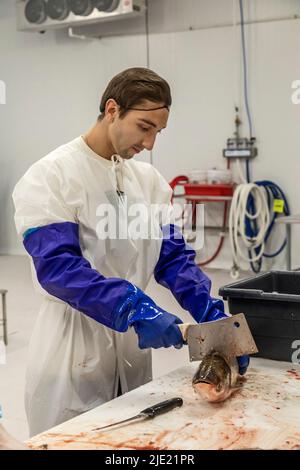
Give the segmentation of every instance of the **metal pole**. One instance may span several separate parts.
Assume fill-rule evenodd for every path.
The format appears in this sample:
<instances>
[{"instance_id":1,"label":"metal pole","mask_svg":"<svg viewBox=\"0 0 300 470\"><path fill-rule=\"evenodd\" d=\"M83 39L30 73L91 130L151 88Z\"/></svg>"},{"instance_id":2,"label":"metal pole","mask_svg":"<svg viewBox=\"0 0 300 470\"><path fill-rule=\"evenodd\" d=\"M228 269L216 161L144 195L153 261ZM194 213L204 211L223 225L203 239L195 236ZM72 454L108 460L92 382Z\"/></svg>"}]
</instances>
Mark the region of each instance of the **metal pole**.
<instances>
[{"instance_id":1,"label":"metal pole","mask_svg":"<svg viewBox=\"0 0 300 470\"><path fill-rule=\"evenodd\" d=\"M2 304L3 322L3 328L4 338L4 342L7 347L8 344L8 339L7 324L7 320L6 301L6 295L7 291L1 291L2 299Z\"/></svg>"},{"instance_id":2,"label":"metal pole","mask_svg":"<svg viewBox=\"0 0 300 470\"><path fill-rule=\"evenodd\" d=\"M286 257L287 265L287 270L290 271L291 269L291 224L287 223L286 224L286 228L287 246L287 250L286 254L287 258Z\"/></svg>"}]
</instances>

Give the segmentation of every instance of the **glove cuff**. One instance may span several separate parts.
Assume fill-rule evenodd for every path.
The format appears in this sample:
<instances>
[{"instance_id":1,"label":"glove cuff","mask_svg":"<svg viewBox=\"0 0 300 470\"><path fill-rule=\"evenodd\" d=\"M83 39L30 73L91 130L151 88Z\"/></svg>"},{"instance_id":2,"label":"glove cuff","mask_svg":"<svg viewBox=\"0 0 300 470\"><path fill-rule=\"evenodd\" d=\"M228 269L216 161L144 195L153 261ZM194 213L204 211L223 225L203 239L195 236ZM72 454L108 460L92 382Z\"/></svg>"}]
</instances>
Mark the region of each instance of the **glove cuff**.
<instances>
[{"instance_id":1,"label":"glove cuff","mask_svg":"<svg viewBox=\"0 0 300 470\"><path fill-rule=\"evenodd\" d=\"M128 288L125 296L122 297L119 302L113 313L114 313L113 329L121 332L125 332L132 323L131 319L136 310L136 306L145 295L140 289L133 284L128 283Z\"/></svg>"}]
</instances>

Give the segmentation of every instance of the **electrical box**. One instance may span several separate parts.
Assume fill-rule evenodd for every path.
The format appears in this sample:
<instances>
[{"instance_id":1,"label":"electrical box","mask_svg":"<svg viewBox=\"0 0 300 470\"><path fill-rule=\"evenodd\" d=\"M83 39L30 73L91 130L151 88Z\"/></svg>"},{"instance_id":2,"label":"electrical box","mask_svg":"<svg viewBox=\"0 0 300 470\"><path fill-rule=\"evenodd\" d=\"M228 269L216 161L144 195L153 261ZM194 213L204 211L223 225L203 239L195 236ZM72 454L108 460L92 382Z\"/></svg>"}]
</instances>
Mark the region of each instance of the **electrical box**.
<instances>
[{"instance_id":1,"label":"electrical box","mask_svg":"<svg viewBox=\"0 0 300 470\"><path fill-rule=\"evenodd\" d=\"M85 25L124 19L142 15L145 10L145 0L16 0L17 14L17 29L21 31L44 31L48 29L61 28L66 28Z\"/></svg>"},{"instance_id":2,"label":"electrical box","mask_svg":"<svg viewBox=\"0 0 300 470\"><path fill-rule=\"evenodd\" d=\"M254 145L255 141L255 138L250 139L244 138L228 138L227 141L227 147L223 151L223 157L228 158L254 158L257 154L257 149Z\"/></svg>"}]
</instances>

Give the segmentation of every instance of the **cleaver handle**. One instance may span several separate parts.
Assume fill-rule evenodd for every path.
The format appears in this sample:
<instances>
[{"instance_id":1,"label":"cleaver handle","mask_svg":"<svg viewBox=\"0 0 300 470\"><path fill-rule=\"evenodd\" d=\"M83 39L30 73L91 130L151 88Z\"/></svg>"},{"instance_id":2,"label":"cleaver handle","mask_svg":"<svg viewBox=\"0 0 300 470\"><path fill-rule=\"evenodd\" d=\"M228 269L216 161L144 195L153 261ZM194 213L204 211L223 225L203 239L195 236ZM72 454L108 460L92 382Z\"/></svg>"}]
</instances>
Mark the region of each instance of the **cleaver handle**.
<instances>
[{"instance_id":1,"label":"cleaver handle","mask_svg":"<svg viewBox=\"0 0 300 470\"><path fill-rule=\"evenodd\" d=\"M187 340L187 333L188 329L191 324L189 323L183 323L176 325L178 326L180 330L184 341L186 342Z\"/></svg>"}]
</instances>

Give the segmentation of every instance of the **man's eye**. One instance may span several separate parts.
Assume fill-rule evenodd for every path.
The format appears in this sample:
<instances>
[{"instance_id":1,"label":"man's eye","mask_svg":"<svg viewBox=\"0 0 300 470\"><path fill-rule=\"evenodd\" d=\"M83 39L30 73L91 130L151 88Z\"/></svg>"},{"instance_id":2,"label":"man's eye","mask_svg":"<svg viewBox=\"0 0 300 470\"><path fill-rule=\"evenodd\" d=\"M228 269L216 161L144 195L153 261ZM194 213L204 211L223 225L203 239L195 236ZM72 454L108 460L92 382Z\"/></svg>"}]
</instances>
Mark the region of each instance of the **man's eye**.
<instances>
[{"instance_id":1,"label":"man's eye","mask_svg":"<svg viewBox=\"0 0 300 470\"><path fill-rule=\"evenodd\" d=\"M146 132L150 129L143 126L139 125L139 128L145 132Z\"/></svg>"}]
</instances>

